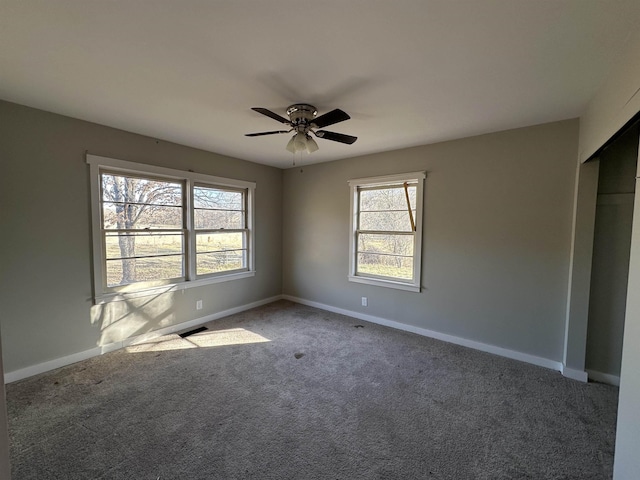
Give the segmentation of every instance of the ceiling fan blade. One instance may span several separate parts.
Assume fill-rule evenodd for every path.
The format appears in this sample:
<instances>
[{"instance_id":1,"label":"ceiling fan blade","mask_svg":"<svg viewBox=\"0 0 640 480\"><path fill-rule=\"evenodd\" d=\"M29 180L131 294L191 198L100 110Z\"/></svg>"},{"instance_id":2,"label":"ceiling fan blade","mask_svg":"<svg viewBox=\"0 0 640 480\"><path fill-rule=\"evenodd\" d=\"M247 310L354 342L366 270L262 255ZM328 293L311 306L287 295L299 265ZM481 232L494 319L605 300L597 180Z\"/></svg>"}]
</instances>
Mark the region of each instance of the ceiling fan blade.
<instances>
[{"instance_id":1,"label":"ceiling fan blade","mask_svg":"<svg viewBox=\"0 0 640 480\"><path fill-rule=\"evenodd\" d=\"M338 142L348 144L353 144L357 139L357 137L344 134L327 131L319 130L321 131L314 132L317 137L324 139Z\"/></svg>"},{"instance_id":2,"label":"ceiling fan blade","mask_svg":"<svg viewBox=\"0 0 640 480\"><path fill-rule=\"evenodd\" d=\"M351 118L347 113L339 109L335 109L331 111L316 118L311 121L317 128L321 128L337 123L347 120Z\"/></svg>"},{"instance_id":3,"label":"ceiling fan blade","mask_svg":"<svg viewBox=\"0 0 640 480\"><path fill-rule=\"evenodd\" d=\"M291 122L283 117L265 108L259 107L252 107L252 110L262 114L280 122L285 124L290 125Z\"/></svg>"},{"instance_id":4,"label":"ceiling fan blade","mask_svg":"<svg viewBox=\"0 0 640 480\"><path fill-rule=\"evenodd\" d=\"M250 133L244 135L250 137L269 135L276 134L278 134L288 133L292 130L279 130L277 131L270 131L266 132Z\"/></svg>"}]
</instances>

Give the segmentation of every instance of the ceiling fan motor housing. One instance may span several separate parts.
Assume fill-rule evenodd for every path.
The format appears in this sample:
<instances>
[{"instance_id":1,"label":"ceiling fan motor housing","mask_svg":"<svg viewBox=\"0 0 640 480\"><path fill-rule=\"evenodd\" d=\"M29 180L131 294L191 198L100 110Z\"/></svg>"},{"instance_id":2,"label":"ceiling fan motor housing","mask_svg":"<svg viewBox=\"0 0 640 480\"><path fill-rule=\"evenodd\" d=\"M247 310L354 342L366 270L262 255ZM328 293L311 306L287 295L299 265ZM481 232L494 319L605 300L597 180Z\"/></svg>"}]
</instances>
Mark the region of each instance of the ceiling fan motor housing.
<instances>
[{"instance_id":1,"label":"ceiling fan motor housing","mask_svg":"<svg viewBox=\"0 0 640 480\"><path fill-rule=\"evenodd\" d=\"M293 104L287 108L287 114L289 117L293 128L299 132L307 133L311 125L312 120L317 116L317 110L314 106L307 104Z\"/></svg>"}]
</instances>

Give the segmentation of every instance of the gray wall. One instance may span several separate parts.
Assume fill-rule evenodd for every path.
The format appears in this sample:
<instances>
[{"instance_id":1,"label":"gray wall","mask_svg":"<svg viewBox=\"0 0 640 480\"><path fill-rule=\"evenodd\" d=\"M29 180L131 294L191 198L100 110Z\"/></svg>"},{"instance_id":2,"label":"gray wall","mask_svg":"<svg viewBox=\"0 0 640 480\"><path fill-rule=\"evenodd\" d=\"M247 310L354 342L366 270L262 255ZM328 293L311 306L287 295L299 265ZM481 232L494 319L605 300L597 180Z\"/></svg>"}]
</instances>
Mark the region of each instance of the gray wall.
<instances>
[{"instance_id":1,"label":"gray wall","mask_svg":"<svg viewBox=\"0 0 640 480\"><path fill-rule=\"evenodd\" d=\"M631 247L627 302L623 343L623 349L621 370L614 467L614 480L633 480L637 478L640 467L640 457L638 453L638 435L640 431L640 375L640 317L640 258L640 161L637 172Z\"/></svg>"},{"instance_id":2,"label":"gray wall","mask_svg":"<svg viewBox=\"0 0 640 480\"><path fill-rule=\"evenodd\" d=\"M620 374L630 252L636 167L638 151L638 137L640 129L636 126L621 137L600 155L600 160L591 279L586 357L586 369L616 376Z\"/></svg>"},{"instance_id":3,"label":"gray wall","mask_svg":"<svg viewBox=\"0 0 640 480\"><path fill-rule=\"evenodd\" d=\"M94 348L107 343L281 294L281 240L282 170L247 162L5 102L0 102L0 222L2 229L0 240L1 277L0 282L0 308L5 373ZM125 160L256 182L256 277L215 284L131 302L118 302L103 308L92 306L91 243L88 168L85 162L85 151L90 153ZM195 299L203 299L203 310L195 311Z\"/></svg>"},{"instance_id":4,"label":"gray wall","mask_svg":"<svg viewBox=\"0 0 640 480\"><path fill-rule=\"evenodd\" d=\"M285 294L521 352L556 361L562 361L566 309L574 183L577 157L578 121L571 120L334 162L288 169L284 176L283 213L283 288ZM413 293L348 282L349 208L348 179L414 171L426 169L422 293ZM360 296L369 296L369 307L360 307Z\"/></svg>"},{"instance_id":5,"label":"gray wall","mask_svg":"<svg viewBox=\"0 0 640 480\"><path fill-rule=\"evenodd\" d=\"M9 480L11 475L9 448L8 421L6 405L5 387L4 380L0 384L0 479ZM0 372L3 372L2 350L1 345L0 346ZM0 344L1 344L1 335L0 337Z\"/></svg>"}]
</instances>

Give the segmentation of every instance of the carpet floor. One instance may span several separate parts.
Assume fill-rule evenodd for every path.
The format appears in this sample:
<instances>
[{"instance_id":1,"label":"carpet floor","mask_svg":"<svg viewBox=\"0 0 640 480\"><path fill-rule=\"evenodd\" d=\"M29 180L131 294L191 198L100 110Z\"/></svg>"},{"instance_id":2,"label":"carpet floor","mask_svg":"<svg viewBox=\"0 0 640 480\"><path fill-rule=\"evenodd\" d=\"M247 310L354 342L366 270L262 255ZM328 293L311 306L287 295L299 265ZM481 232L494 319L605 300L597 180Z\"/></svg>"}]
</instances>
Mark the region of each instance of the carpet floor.
<instances>
[{"instance_id":1,"label":"carpet floor","mask_svg":"<svg viewBox=\"0 0 640 480\"><path fill-rule=\"evenodd\" d=\"M557 372L285 301L280 301L207 324L207 329L187 336L170 335L7 385L13 479L134 479L139 480L238 479L610 479L612 472L618 388L596 383L583 384L563 377Z\"/></svg>"}]
</instances>

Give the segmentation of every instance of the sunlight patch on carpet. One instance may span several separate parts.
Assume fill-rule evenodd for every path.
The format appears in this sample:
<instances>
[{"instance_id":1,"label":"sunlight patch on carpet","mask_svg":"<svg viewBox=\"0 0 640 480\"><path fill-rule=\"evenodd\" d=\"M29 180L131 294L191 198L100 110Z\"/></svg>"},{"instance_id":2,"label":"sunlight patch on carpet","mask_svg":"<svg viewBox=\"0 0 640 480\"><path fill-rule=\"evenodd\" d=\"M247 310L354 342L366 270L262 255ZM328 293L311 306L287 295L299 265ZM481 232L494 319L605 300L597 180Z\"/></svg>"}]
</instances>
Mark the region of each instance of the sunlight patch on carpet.
<instances>
[{"instance_id":1,"label":"sunlight patch on carpet","mask_svg":"<svg viewBox=\"0 0 640 480\"><path fill-rule=\"evenodd\" d=\"M233 329L210 331L209 330L183 338L176 334L168 335L145 341L141 343L132 345L126 348L127 353L139 353L174 350L198 348L207 348L232 345L252 344L270 342L269 339L258 334L242 328L233 328Z\"/></svg>"}]
</instances>

